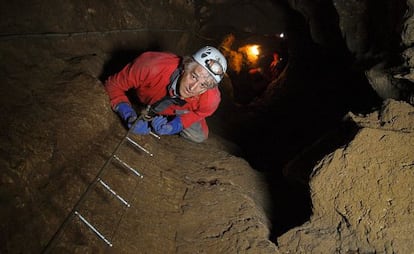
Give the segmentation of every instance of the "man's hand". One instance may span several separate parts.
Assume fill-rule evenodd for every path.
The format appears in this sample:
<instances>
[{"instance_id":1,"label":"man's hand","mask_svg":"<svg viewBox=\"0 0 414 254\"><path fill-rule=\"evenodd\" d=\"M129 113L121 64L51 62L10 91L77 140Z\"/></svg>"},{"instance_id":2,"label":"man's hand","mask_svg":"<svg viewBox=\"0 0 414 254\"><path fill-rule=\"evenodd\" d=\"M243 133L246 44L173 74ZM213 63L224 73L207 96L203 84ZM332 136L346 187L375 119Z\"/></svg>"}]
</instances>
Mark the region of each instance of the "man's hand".
<instances>
[{"instance_id":1,"label":"man's hand","mask_svg":"<svg viewBox=\"0 0 414 254\"><path fill-rule=\"evenodd\" d=\"M129 129L131 127L136 120L137 119L137 115L134 109L129 104L125 102L120 102L115 108L115 112L117 112L121 119L125 122Z\"/></svg>"},{"instance_id":2,"label":"man's hand","mask_svg":"<svg viewBox=\"0 0 414 254\"><path fill-rule=\"evenodd\" d=\"M172 135L180 132L183 128L180 117L176 116L174 119L169 122L168 121L166 117L162 116L157 116L152 120L151 124L155 132L160 135Z\"/></svg>"},{"instance_id":3,"label":"man's hand","mask_svg":"<svg viewBox=\"0 0 414 254\"><path fill-rule=\"evenodd\" d=\"M145 135L150 133L150 129L147 121L139 120L137 122L137 115L134 109L128 103L124 102L122 102L115 107L115 111L117 112L120 117L131 131L132 133L141 135Z\"/></svg>"},{"instance_id":4,"label":"man's hand","mask_svg":"<svg viewBox=\"0 0 414 254\"><path fill-rule=\"evenodd\" d=\"M148 122L141 119L139 119L133 126L132 124L131 132L135 134L144 135L145 135L149 134L151 130L149 126L148 127Z\"/></svg>"}]
</instances>

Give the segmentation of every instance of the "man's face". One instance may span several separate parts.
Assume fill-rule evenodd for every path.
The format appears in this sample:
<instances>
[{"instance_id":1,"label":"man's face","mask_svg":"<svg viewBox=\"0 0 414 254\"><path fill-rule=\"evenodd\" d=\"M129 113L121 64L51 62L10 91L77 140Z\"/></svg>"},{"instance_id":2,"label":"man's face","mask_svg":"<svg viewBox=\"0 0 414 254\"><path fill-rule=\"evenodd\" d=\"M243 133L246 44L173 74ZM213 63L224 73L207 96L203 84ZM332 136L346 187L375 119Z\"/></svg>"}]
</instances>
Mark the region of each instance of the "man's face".
<instances>
[{"instance_id":1,"label":"man's face","mask_svg":"<svg viewBox=\"0 0 414 254\"><path fill-rule=\"evenodd\" d=\"M196 64L194 68L188 71L184 71L180 80L179 87L179 93L182 98L186 98L196 96L205 92L210 88L214 87L215 83L213 78L205 68L198 64Z\"/></svg>"}]
</instances>

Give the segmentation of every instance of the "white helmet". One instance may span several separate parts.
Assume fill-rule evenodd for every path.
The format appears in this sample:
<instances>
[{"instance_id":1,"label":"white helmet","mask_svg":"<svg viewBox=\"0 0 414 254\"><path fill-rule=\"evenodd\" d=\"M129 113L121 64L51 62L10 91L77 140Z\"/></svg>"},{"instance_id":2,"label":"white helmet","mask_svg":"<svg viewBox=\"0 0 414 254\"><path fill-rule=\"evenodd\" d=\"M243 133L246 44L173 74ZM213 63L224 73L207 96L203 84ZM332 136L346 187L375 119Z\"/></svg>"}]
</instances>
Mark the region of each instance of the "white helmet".
<instances>
[{"instance_id":1,"label":"white helmet","mask_svg":"<svg viewBox=\"0 0 414 254\"><path fill-rule=\"evenodd\" d=\"M194 60L204 67L213 77L218 84L222 79L227 69L227 63L226 59L222 53L217 49L213 47L209 46L205 46L199 50L195 53L193 55Z\"/></svg>"}]
</instances>

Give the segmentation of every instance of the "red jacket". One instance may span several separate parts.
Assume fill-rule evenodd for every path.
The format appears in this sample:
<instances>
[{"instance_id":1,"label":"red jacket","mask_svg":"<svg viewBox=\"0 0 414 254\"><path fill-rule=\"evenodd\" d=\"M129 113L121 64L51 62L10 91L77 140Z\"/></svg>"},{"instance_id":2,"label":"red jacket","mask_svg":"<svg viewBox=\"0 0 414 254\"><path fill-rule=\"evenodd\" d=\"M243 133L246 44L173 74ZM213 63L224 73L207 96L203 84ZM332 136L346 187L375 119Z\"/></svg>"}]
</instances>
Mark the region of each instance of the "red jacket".
<instances>
[{"instance_id":1,"label":"red jacket","mask_svg":"<svg viewBox=\"0 0 414 254\"><path fill-rule=\"evenodd\" d=\"M112 109L121 102L129 102L125 92L131 89L135 89L137 96L141 103L147 105L151 105L164 97L167 93L167 87L170 82L170 77L180 64L181 58L174 54L162 52L145 52L138 57L132 62L127 65L118 73L108 78L105 85L105 89L109 96ZM204 119L215 112L219 105L221 98L219 89L217 87L209 90L198 96L184 99L187 103L184 106L172 105L160 113L163 115L176 115L177 111L188 111L188 113L181 115L181 120L184 128L187 128L197 121L201 121L205 134L208 134L208 128Z\"/></svg>"}]
</instances>

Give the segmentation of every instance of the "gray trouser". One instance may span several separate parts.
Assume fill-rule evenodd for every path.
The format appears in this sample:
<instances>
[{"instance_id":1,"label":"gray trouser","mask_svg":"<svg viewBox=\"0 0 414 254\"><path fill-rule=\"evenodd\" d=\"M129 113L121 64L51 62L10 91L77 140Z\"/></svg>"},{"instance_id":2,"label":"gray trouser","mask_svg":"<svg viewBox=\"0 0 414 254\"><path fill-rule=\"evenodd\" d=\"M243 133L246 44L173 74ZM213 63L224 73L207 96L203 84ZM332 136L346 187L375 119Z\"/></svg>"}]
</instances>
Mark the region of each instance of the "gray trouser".
<instances>
[{"instance_id":1,"label":"gray trouser","mask_svg":"<svg viewBox=\"0 0 414 254\"><path fill-rule=\"evenodd\" d=\"M181 136L187 139L197 143L200 143L206 140L207 138L204 133L200 122L193 123L190 127L183 130L180 133Z\"/></svg>"}]
</instances>

